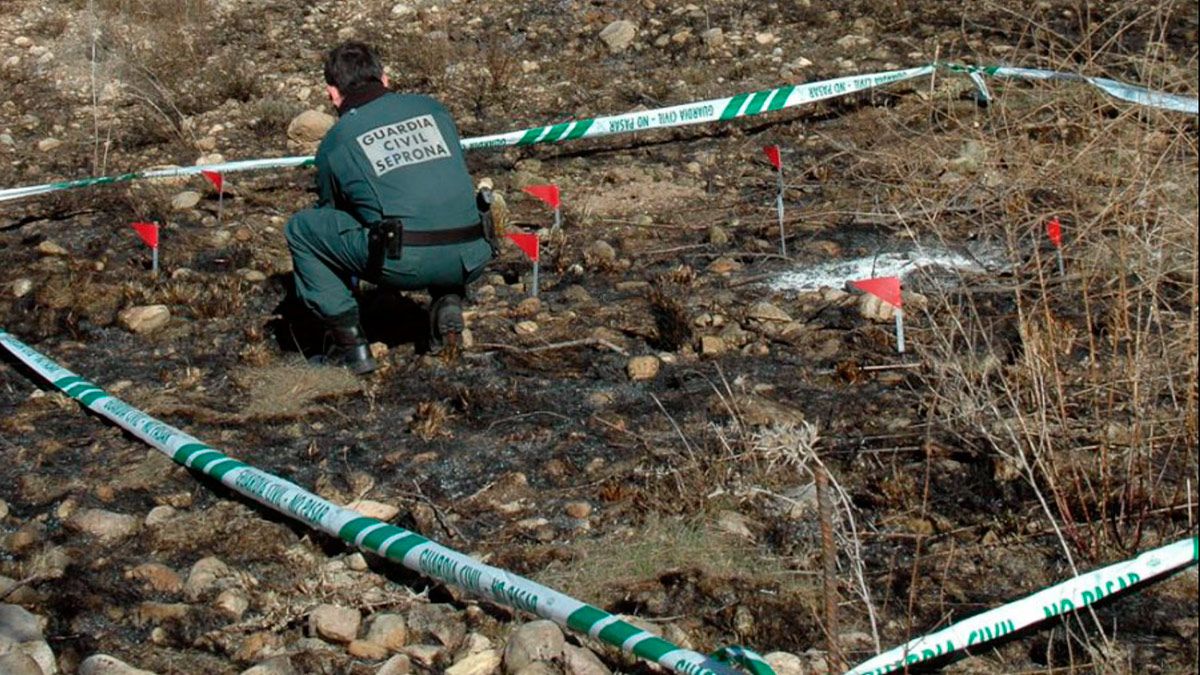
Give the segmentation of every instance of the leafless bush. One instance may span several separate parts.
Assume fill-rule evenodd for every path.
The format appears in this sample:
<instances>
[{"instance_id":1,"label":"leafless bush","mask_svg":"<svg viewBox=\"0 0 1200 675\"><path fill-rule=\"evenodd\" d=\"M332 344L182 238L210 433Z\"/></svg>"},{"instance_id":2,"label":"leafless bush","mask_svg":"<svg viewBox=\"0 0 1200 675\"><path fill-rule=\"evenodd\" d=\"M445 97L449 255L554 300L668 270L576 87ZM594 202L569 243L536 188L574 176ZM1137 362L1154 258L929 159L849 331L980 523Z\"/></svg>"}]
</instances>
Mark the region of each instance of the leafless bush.
<instances>
[{"instance_id":1,"label":"leafless bush","mask_svg":"<svg viewBox=\"0 0 1200 675\"><path fill-rule=\"evenodd\" d=\"M929 143L903 158L875 158L897 199L920 206L927 215L919 227L944 245L962 240L965 229L1004 248L1008 274L982 293L963 288L941 293L930 316L931 331L917 346L934 369L927 381L934 394L937 426L995 457L997 480L1024 479L1038 494L1052 523L1073 551L1100 559L1110 547L1125 553L1139 549L1149 528L1157 540L1170 535L1171 522L1150 516L1173 513L1185 500L1186 481L1197 461L1196 142L1189 128L1173 115L1130 106L1118 110L1089 90L1038 92L1018 89L992 109L980 129L962 126L955 142L970 145L972 158L946 160L947 147ZM1064 222L1066 277L1059 276L1044 225L1053 216ZM946 216L962 207L971 211L969 223ZM943 177L937 182L917 178L917 173Z\"/></svg>"}]
</instances>

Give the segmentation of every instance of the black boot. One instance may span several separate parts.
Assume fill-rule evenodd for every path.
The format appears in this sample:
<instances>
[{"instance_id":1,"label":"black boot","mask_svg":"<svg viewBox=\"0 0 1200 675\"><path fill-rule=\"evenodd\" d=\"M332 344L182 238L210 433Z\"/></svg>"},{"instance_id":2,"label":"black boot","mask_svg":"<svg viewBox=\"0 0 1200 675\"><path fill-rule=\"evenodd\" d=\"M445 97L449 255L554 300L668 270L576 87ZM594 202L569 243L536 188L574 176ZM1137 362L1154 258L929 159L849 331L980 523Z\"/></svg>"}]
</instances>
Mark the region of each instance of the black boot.
<instances>
[{"instance_id":1,"label":"black boot","mask_svg":"<svg viewBox=\"0 0 1200 675\"><path fill-rule=\"evenodd\" d=\"M430 351L438 351L445 347L456 349L461 345L461 336L465 328L465 323L462 310L462 300L460 295L451 293L439 297L431 303L429 315L431 333L430 340Z\"/></svg>"},{"instance_id":2,"label":"black boot","mask_svg":"<svg viewBox=\"0 0 1200 675\"><path fill-rule=\"evenodd\" d=\"M320 365L328 365L345 367L357 375L363 375L378 369L378 363L371 355L369 345L362 335L362 331L357 325L345 326L334 325L329 328L328 335L332 340L333 344L323 356L314 357L311 361Z\"/></svg>"}]
</instances>

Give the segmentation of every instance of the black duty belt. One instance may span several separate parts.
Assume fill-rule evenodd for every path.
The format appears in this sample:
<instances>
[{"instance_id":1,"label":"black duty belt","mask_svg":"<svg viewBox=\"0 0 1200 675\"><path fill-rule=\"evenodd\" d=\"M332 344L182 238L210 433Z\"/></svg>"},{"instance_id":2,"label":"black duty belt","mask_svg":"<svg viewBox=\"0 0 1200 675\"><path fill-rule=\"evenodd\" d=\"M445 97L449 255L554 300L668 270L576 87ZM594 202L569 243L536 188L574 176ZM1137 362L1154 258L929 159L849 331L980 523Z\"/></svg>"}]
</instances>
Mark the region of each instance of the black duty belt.
<instances>
[{"instance_id":1,"label":"black duty belt","mask_svg":"<svg viewBox=\"0 0 1200 675\"><path fill-rule=\"evenodd\" d=\"M377 281L380 277L383 267L387 259L400 259L403 254L403 248L411 246L422 247L448 245L466 243L485 238L486 231L482 222L462 227L428 231L413 231L405 229L400 218L389 217L368 226L368 246L367 279Z\"/></svg>"},{"instance_id":2,"label":"black duty belt","mask_svg":"<svg viewBox=\"0 0 1200 675\"><path fill-rule=\"evenodd\" d=\"M468 226L443 230L421 231L413 231L406 229L402 230L401 241L402 246L433 246L465 243L484 238L484 227L479 223Z\"/></svg>"}]
</instances>

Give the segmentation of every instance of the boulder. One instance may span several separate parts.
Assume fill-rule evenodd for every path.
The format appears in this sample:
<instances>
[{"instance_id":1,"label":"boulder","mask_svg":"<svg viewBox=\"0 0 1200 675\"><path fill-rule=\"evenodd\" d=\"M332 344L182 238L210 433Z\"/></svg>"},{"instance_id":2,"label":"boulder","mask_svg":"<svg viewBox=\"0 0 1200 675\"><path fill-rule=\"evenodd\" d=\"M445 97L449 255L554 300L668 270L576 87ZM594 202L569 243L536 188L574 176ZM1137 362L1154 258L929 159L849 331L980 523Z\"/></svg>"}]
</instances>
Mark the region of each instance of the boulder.
<instances>
[{"instance_id":1,"label":"boulder","mask_svg":"<svg viewBox=\"0 0 1200 675\"><path fill-rule=\"evenodd\" d=\"M611 671L604 664L592 651L587 648L566 644L564 650L564 664L569 675L611 675Z\"/></svg>"},{"instance_id":2,"label":"boulder","mask_svg":"<svg viewBox=\"0 0 1200 675\"><path fill-rule=\"evenodd\" d=\"M309 614L309 623L312 633L328 642L348 643L356 639L361 622L361 613L357 609L328 604L321 604Z\"/></svg>"},{"instance_id":3,"label":"boulder","mask_svg":"<svg viewBox=\"0 0 1200 675\"><path fill-rule=\"evenodd\" d=\"M352 656L359 659L379 661L388 658L390 652L387 647L368 640L353 640L349 645L347 649L348 653Z\"/></svg>"},{"instance_id":4,"label":"boulder","mask_svg":"<svg viewBox=\"0 0 1200 675\"><path fill-rule=\"evenodd\" d=\"M386 522L396 517L401 510L396 506L368 499L360 499L354 501L347 505L347 508L356 511L364 516L377 519Z\"/></svg>"},{"instance_id":5,"label":"boulder","mask_svg":"<svg viewBox=\"0 0 1200 675\"><path fill-rule=\"evenodd\" d=\"M546 620L538 620L518 626L510 635L504 650L504 665L506 674L513 675L535 662L562 659L565 643L563 633L556 623Z\"/></svg>"},{"instance_id":6,"label":"boulder","mask_svg":"<svg viewBox=\"0 0 1200 675\"><path fill-rule=\"evenodd\" d=\"M607 47L611 53L616 54L622 52L630 46L636 37L637 29L635 24L626 20L617 20L608 24L599 34L600 39Z\"/></svg>"},{"instance_id":7,"label":"boulder","mask_svg":"<svg viewBox=\"0 0 1200 675\"><path fill-rule=\"evenodd\" d=\"M894 320L895 314L895 307L872 294L867 293L859 297L858 310L861 316L866 319L878 322L889 322Z\"/></svg>"},{"instance_id":8,"label":"boulder","mask_svg":"<svg viewBox=\"0 0 1200 675\"><path fill-rule=\"evenodd\" d=\"M336 121L332 116L324 112L316 110L307 110L296 116L290 123L287 130L288 139L302 143L316 143L321 140Z\"/></svg>"},{"instance_id":9,"label":"boulder","mask_svg":"<svg viewBox=\"0 0 1200 675\"><path fill-rule=\"evenodd\" d=\"M758 321L767 322L775 322L786 323L792 321L792 318L785 312L776 306L768 302L761 301L752 305L747 312L747 318Z\"/></svg>"},{"instance_id":10,"label":"boulder","mask_svg":"<svg viewBox=\"0 0 1200 675\"><path fill-rule=\"evenodd\" d=\"M630 379L634 381L643 381L653 379L658 373L661 367L661 360L656 356L650 355L634 356L628 361L626 369Z\"/></svg>"},{"instance_id":11,"label":"boulder","mask_svg":"<svg viewBox=\"0 0 1200 675\"><path fill-rule=\"evenodd\" d=\"M393 656L387 661L376 671L376 675L407 675L412 672L411 658L408 655L398 654Z\"/></svg>"},{"instance_id":12,"label":"boulder","mask_svg":"<svg viewBox=\"0 0 1200 675\"><path fill-rule=\"evenodd\" d=\"M7 675L44 675L42 668L38 665L37 661L19 649L14 649L0 655L0 673Z\"/></svg>"},{"instance_id":13,"label":"boulder","mask_svg":"<svg viewBox=\"0 0 1200 675\"><path fill-rule=\"evenodd\" d=\"M408 633L406 619L400 614L382 613L374 616L368 630L366 639L374 643L381 645L394 652L399 650L408 642Z\"/></svg>"},{"instance_id":14,"label":"boulder","mask_svg":"<svg viewBox=\"0 0 1200 675\"><path fill-rule=\"evenodd\" d=\"M13 281L10 286L11 295L15 298L20 298L28 294L33 288L33 281L27 278L20 278Z\"/></svg>"},{"instance_id":15,"label":"boulder","mask_svg":"<svg viewBox=\"0 0 1200 675\"><path fill-rule=\"evenodd\" d=\"M596 240L587 247L584 253L586 261L591 265L608 264L615 262L617 254L613 246L604 240Z\"/></svg>"},{"instance_id":16,"label":"boulder","mask_svg":"<svg viewBox=\"0 0 1200 675\"><path fill-rule=\"evenodd\" d=\"M65 257L69 255L68 251L61 245L51 240L44 240L37 245L37 250L40 255L48 257Z\"/></svg>"},{"instance_id":17,"label":"boulder","mask_svg":"<svg viewBox=\"0 0 1200 675\"><path fill-rule=\"evenodd\" d=\"M770 665L777 675L805 675L804 661L798 655L780 651L768 653L764 656L764 660Z\"/></svg>"},{"instance_id":18,"label":"boulder","mask_svg":"<svg viewBox=\"0 0 1200 675\"><path fill-rule=\"evenodd\" d=\"M224 614L234 620L239 620L249 607L249 601L244 590L233 588L222 591L218 596L214 602L215 607Z\"/></svg>"},{"instance_id":19,"label":"boulder","mask_svg":"<svg viewBox=\"0 0 1200 675\"><path fill-rule=\"evenodd\" d=\"M446 604L423 604L414 606L407 616L407 624L411 640L426 643L432 638L451 651L457 649L463 642L466 636L466 627L459 613L453 606Z\"/></svg>"},{"instance_id":20,"label":"boulder","mask_svg":"<svg viewBox=\"0 0 1200 675\"><path fill-rule=\"evenodd\" d=\"M147 334L155 331L166 325L171 317L169 308L165 305L149 305L129 307L118 313L118 324L129 331L136 334Z\"/></svg>"},{"instance_id":21,"label":"boulder","mask_svg":"<svg viewBox=\"0 0 1200 675\"><path fill-rule=\"evenodd\" d=\"M116 513L101 509L83 509L74 513L66 522L67 526L77 531L94 536L106 542L114 541L128 537L137 532L141 523L135 516Z\"/></svg>"},{"instance_id":22,"label":"boulder","mask_svg":"<svg viewBox=\"0 0 1200 675\"><path fill-rule=\"evenodd\" d=\"M43 631L42 620L36 615L17 605L11 604L0 604L0 641L15 643L43 640Z\"/></svg>"},{"instance_id":23,"label":"boulder","mask_svg":"<svg viewBox=\"0 0 1200 675\"><path fill-rule=\"evenodd\" d=\"M171 208L176 211L184 211L192 209L196 207L202 199L202 195L198 192L189 190L178 193L171 200Z\"/></svg>"},{"instance_id":24,"label":"boulder","mask_svg":"<svg viewBox=\"0 0 1200 675\"><path fill-rule=\"evenodd\" d=\"M579 519L584 519L590 516L592 512L592 506L588 502L582 501L568 502L564 507L564 511L569 517Z\"/></svg>"},{"instance_id":25,"label":"boulder","mask_svg":"<svg viewBox=\"0 0 1200 675\"><path fill-rule=\"evenodd\" d=\"M446 675L491 675L496 672L501 664L501 654L495 650L489 649L466 656L445 670Z\"/></svg>"},{"instance_id":26,"label":"boulder","mask_svg":"<svg viewBox=\"0 0 1200 675\"><path fill-rule=\"evenodd\" d=\"M183 581L180 575L165 565L158 563L144 563L126 572L126 578L143 581L149 589L159 592L170 593L177 593L183 589Z\"/></svg>"},{"instance_id":27,"label":"boulder","mask_svg":"<svg viewBox=\"0 0 1200 675\"><path fill-rule=\"evenodd\" d=\"M209 556L198 561L192 566L185 584L184 589L189 598L197 599L215 587L220 579L231 576L231 572L227 565L218 558Z\"/></svg>"},{"instance_id":28,"label":"boulder","mask_svg":"<svg viewBox=\"0 0 1200 675\"><path fill-rule=\"evenodd\" d=\"M702 336L700 342L700 352L702 356L710 357L714 357L723 353L727 350L727 346L722 338L718 336L711 336Z\"/></svg>"},{"instance_id":29,"label":"boulder","mask_svg":"<svg viewBox=\"0 0 1200 675\"><path fill-rule=\"evenodd\" d=\"M94 654L83 661L79 666L78 675L156 675L155 673L134 667L114 657L104 654Z\"/></svg>"}]
</instances>

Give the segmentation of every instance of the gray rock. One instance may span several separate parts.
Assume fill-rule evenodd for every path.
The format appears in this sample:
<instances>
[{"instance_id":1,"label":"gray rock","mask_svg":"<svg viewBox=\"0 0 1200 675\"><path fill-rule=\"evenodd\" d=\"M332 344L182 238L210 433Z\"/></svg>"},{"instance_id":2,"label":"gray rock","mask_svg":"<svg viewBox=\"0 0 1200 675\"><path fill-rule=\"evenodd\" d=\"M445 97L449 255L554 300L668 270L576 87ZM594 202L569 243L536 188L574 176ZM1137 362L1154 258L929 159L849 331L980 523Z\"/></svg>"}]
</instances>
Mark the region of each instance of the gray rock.
<instances>
[{"instance_id":1,"label":"gray rock","mask_svg":"<svg viewBox=\"0 0 1200 675\"><path fill-rule=\"evenodd\" d=\"M43 640L43 622L38 616L17 605L9 604L0 604L0 638L14 643L37 641Z\"/></svg>"},{"instance_id":2,"label":"gray rock","mask_svg":"<svg viewBox=\"0 0 1200 675\"><path fill-rule=\"evenodd\" d=\"M0 654L0 673L7 675L44 675L43 671L36 661L31 657L18 649L17 649Z\"/></svg>"},{"instance_id":3,"label":"gray rock","mask_svg":"<svg viewBox=\"0 0 1200 675\"><path fill-rule=\"evenodd\" d=\"M20 278L13 281L10 286L10 292L14 298L20 298L28 294L33 288L33 283L30 279L24 278Z\"/></svg>"},{"instance_id":4,"label":"gray rock","mask_svg":"<svg viewBox=\"0 0 1200 675\"><path fill-rule=\"evenodd\" d=\"M386 522L390 521L398 515L400 511L399 507L369 499L360 499L354 501L347 505L348 508L357 512L367 517L374 518Z\"/></svg>"},{"instance_id":5,"label":"gray rock","mask_svg":"<svg viewBox=\"0 0 1200 675\"><path fill-rule=\"evenodd\" d=\"M156 675L155 673L134 667L114 657L103 654L96 654L89 657L82 662L78 670L78 675Z\"/></svg>"},{"instance_id":6,"label":"gray rock","mask_svg":"<svg viewBox=\"0 0 1200 675\"><path fill-rule=\"evenodd\" d=\"M219 594L214 603L217 609L234 620L239 620L249 607L249 600L242 589L232 588L223 591Z\"/></svg>"},{"instance_id":7,"label":"gray rock","mask_svg":"<svg viewBox=\"0 0 1200 675\"><path fill-rule=\"evenodd\" d=\"M611 671L604 664L592 651L587 648L566 644L564 650L564 664L569 675L611 675Z\"/></svg>"},{"instance_id":8,"label":"gray rock","mask_svg":"<svg viewBox=\"0 0 1200 675\"><path fill-rule=\"evenodd\" d=\"M132 515L116 513L102 509L83 509L73 514L65 524L72 529L97 537L103 541L110 542L122 539L131 536L137 532L141 524L138 518Z\"/></svg>"},{"instance_id":9,"label":"gray rock","mask_svg":"<svg viewBox=\"0 0 1200 675\"><path fill-rule=\"evenodd\" d=\"M448 651L440 645L425 644L409 645L404 648L403 654L419 665L428 668L432 668L443 656Z\"/></svg>"},{"instance_id":10,"label":"gray rock","mask_svg":"<svg viewBox=\"0 0 1200 675\"><path fill-rule=\"evenodd\" d=\"M626 20L618 20L610 23L600 32L599 37L613 54L620 53L631 45L636 36L637 28L635 24Z\"/></svg>"},{"instance_id":11,"label":"gray rock","mask_svg":"<svg viewBox=\"0 0 1200 675\"><path fill-rule=\"evenodd\" d=\"M429 642L431 637L450 651L456 650L463 642L466 636L466 628L458 612L453 606L444 604L421 604L412 608L407 617L407 623L410 641L424 643Z\"/></svg>"},{"instance_id":12,"label":"gray rock","mask_svg":"<svg viewBox=\"0 0 1200 675\"><path fill-rule=\"evenodd\" d=\"M629 359L626 369L629 378L634 381L641 381L653 379L658 373L661 367L661 361L657 356L649 355L643 355L641 356L635 356Z\"/></svg>"},{"instance_id":13,"label":"gray rock","mask_svg":"<svg viewBox=\"0 0 1200 675\"><path fill-rule=\"evenodd\" d=\"M373 617L366 636L367 640L383 646L394 652L406 645L408 641L408 634L407 623L404 616L398 614L382 613Z\"/></svg>"},{"instance_id":14,"label":"gray rock","mask_svg":"<svg viewBox=\"0 0 1200 675\"><path fill-rule=\"evenodd\" d=\"M185 583L184 590L188 597L194 600L199 598L209 591L215 588L219 580L231 576L231 571L225 563L216 557L206 557L196 562L192 567Z\"/></svg>"},{"instance_id":15,"label":"gray rock","mask_svg":"<svg viewBox=\"0 0 1200 675\"><path fill-rule=\"evenodd\" d=\"M588 246L585 252L585 258L590 264L605 263L614 263L617 257L617 254L614 248L607 242L603 240L597 240Z\"/></svg>"},{"instance_id":16,"label":"gray rock","mask_svg":"<svg viewBox=\"0 0 1200 675\"><path fill-rule=\"evenodd\" d=\"M710 336L702 336L700 342L700 352L702 356L711 357L717 356L727 351L727 346L722 338L718 336L708 335Z\"/></svg>"},{"instance_id":17,"label":"gray rock","mask_svg":"<svg viewBox=\"0 0 1200 675\"><path fill-rule=\"evenodd\" d=\"M790 653L779 651L769 653L764 656L764 660L770 665L777 675L805 675L804 661L798 656Z\"/></svg>"},{"instance_id":18,"label":"gray rock","mask_svg":"<svg viewBox=\"0 0 1200 675\"><path fill-rule=\"evenodd\" d=\"M312 633L325 640L333 642L348 643L356 639L361 622L361 613L357 609L328 604L321 604L309 614L309 623Z\"/></svg>"},{"instance_id":19,"label":"gray rock","mask_svg":"<svg viewBox=\"0 0 1200 675\"><path fill-rule=\"evenodd\" d=\"M243 671L240 675L296 675L296 671L288 656L279 656L263 662Z\"/></svg>"},{"instance_id":20,"label":"gray rock","mask_svg":"<svg viewBox=\"0 0 1200 675\"><path fill-rule=\"evenodd\" d=\"M501 664L501 655L497 650L488 649L465 657L446 669L446 675L491 675L496 672Z\"/></svg>"},{"instance_id":21,"label":"gray rock","mask_svg":"<svg viewBox=\"0 0 1200 675\"><path fill-rule=\"evenodd\" d=\"M383 664L376 673L376 675L408 675L412 670L411 660L409 656L401 654L397 654Z\"/></svg>"},{"instance_id":22,"label":"gray rock","mask_svg":"<svg viewBox=\"0 0 1200 675\"><path fill-rule=\"evenodd\" d=\"M194 191L184 191L175 195L171 200L171 208L176 211L184 211L192 209L196 207L202 199L202 195L198 192Z\"/></svg>"},{"instance_id":23,"label":"gray rock","mask_svg":"<svg viewBox=\"0 0 1200 675\"><path fill-rule=\"evenodd\" d=\"M864 294L859 298L858 309L861 316L869 320L879 322L889 322L894 320L895 312L895 307L872 294Z\"/></svg>"},{"instance_id":24,"label":"gray rock","mask_svg":"<svg viewBox=\"0 0 1200 675\"><path fill-rule=\"evenodd\" d=\"M315 143L320 141L334 124L336 120L329 114L316 110L307 110L296 116L290 123L287 130L288 139L303 143Z\"/></svg>"},{"instance_id":25,"label":"gray rock","mask_svg":"<svg viewBox=\"0 0 1200 675\"><path fill-rule=\"evenodd\" d=\"M710 29L703 31L700 36L704 44L713 49L721 47L725 42L725 38L722 28L715 27Z\"/></svg>"},{"instance_id":26,"label":"gray rock","mask_svg":"<svg viewBox=\"0 0 1200 675\"><path fill-rule=\"evenodd\" d=\"M21 643L17 649L33 660L38 666L43 675L57 675L59 672L55 656L48 643L43 640Z\"/></svg>"},{"instance_id":27,"label":"gray rock","mask_svg":"<svg viewBox=\"0 0 1200 675\"><path fill-rule=\"evenodd\" d=\"M836 40L836 44L843 49L850 50L862 49L868 47L872 44L872 39L859 35L850 34Z\"/></svg>"},{"instance_id":28,"label":"gray rock","mask_svg":"<svg viewBox=\"0 0 1200 675\"><path fill-rule=\"evenodd\" d=\"M788 314L776 306L766 301L761 301L752 305L747 312L747 317L754 320L768 322L777 322L786 323L792 320Z\"/></svg>"},{"instance_id":29,"label":"gray rock","mask_svg":"<svg viewBox=\"0 0 1200 675\"><path fill-rule=\"evenodd\" d=\"M151 509L144 520L144 524L149 527L154 527L162 524L173 518L176 513L176 509L168 505L158 505Z\"/></svg>"},{"instance_id":30,"label":"gray rock","mask_svg":"<svg viewBox=\"0 0 1200 675\"><path fill-rule=\"evenodd\" d=\"M44 240L37 245L37 250L40 255L47 257L65 257L69 256L69 252L61 245L51 240Z\"/></svg>"},{"instance_id":31,"label":"gray rock","mask_svg":"<svg viewBox=\"0 0 1200 675\"><path fill-rule=\"evenodd\" d=\"M119 312L117 319L119 324L127 330L136 334L147 334L155 331L163 327L170 321L171 315L169 308L165 305L156 305L136 306L127 308Z\"/></svg>"},{"instance_id":32,"label":"gray rock","mask_svg":"<svg viewBox=\"0 0 1200 675\"><path fill-rule=\"evenodd\" d=\"M40 140L37 144L37 149L41 152L51 152L58 149L63 145L63 141L56 138L51 137Z\"/></svg>"},{"instance_id":33,"label":"gray rock","mask_svg":"<svg viewBox=\"0 0 1200 675\"><path fill-rule=\"evenodd\" d=\"M562 659L565 643L561 629L553 622L546 620L538 620L518 626L510 635L504 650L504 662L505 672L511 675L521 671L535 662Z\"/></svg>"},{"instance_id":34,"label":"gray rock","mask_svg":"<svg viewBox=\"0 0 1200 675\"><path fill-rule=\"evenodd\" d=\"M570 302L580 304L591 302L592 298L591 294L583 287L577 284L573 284L566 289L563 293L563 298Z\"/></svg>"}]
</instances>

